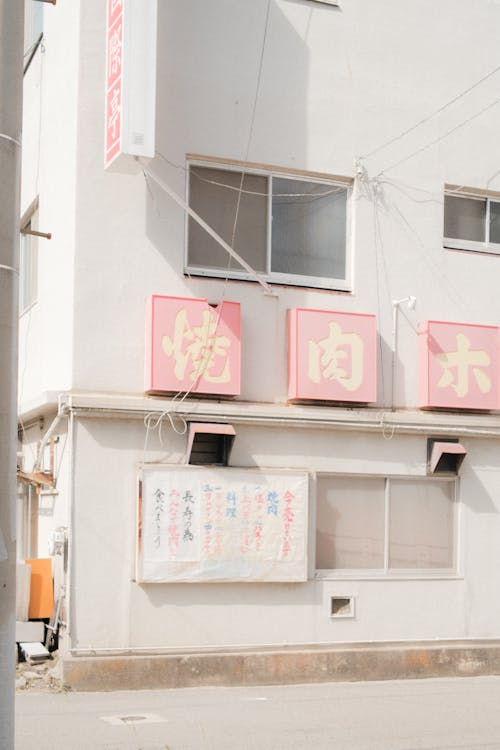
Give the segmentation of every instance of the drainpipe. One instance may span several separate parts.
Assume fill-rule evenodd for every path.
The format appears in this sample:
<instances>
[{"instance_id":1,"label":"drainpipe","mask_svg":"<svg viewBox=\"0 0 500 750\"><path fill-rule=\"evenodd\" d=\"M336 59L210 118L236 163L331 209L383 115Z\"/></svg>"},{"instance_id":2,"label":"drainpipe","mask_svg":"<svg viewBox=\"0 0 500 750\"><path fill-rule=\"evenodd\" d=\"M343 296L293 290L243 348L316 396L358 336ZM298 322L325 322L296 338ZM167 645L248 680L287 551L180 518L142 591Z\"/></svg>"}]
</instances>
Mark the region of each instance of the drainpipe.
<instances>
[{"instance_id":1,"label":"drainpipe","mask_svg":"<svg viewBox=\"0 0 500 750\"><path fill-rule=\"evenodd\" d=\"M33 473L40 472L43 459L43 455L45 448L61 422L67 416L69 408L67 403L64 399L64 394L60 394L58 400L58 413L45 433L40 444L38 452L38 457L33 468Z\"/></svg>"}]
</instances>

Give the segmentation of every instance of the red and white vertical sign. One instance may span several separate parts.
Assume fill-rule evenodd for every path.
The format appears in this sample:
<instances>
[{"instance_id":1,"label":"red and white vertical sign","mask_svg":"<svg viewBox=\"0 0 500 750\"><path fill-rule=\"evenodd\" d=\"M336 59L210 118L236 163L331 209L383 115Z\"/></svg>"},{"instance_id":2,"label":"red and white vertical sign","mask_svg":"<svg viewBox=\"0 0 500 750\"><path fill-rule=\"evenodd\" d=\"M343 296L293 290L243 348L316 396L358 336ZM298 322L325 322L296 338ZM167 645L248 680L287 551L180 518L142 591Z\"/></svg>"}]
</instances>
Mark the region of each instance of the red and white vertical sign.
<instances>
[{"instance_id":1,"label":"red and white vertical sign","mask_svg":"<svg viewBox=\"0 0 500 750\"><path fill-rule=\"evenodd\" d=\"M123 0L107 0L107 58L106 81L106 121L105 144L105 167L109 165L120 152L121 148L122 128L122 95L123 73L123 41L124 37L123 24Z\"/></svg>"}]
</instances>

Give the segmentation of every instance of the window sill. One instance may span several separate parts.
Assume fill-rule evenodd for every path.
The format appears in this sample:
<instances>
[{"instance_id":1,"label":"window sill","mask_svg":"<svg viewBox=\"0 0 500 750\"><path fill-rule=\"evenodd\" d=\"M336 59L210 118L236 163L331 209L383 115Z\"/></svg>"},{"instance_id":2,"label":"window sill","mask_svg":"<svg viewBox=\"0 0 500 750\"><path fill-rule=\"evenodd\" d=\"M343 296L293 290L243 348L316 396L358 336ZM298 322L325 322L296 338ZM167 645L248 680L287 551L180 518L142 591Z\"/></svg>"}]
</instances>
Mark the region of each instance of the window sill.
<instances>
[{"instance_id":1,"label":"window sill","mask_svg":"<svg viewBox=\"0 0 500 750\"><path fill-rule=\"evenodd\" d=\"M443 244L444 249L481 253L486 254L500 255L500 244L496 243L490 243L490 244L478 242L447 239L445 237Z\"/></svg>"},{"instance_id":2,"label":"window sill","mask_svg":"<svg viewBox=\"0 0 500 750\"><path fill-rule=\"evenodd\" d=\"M263 281L271 285L286 287L298 287L302 288L338 292L353 292L350 285L346 280L323 279L307 276L288 276L284 274L276 274L268 275L263 273L259 274ZM254 278L247 274L234 272L228 273L223 270L208 270L196 267L186 267L184 271L185 276L190 277L198 277L220 279L227 279L235 281L241 281L257 283Z\"/></svg>"},{"instance_id":3,"label":"window sill","mask_svg":"<svg viewBox=\"0 0 500 750\"><path fill-rule=\"evenodd\" d=\"M316 571L314 575L314 580L331 581L338 581L342 580L347 581L378 581L382 582L405 581L449 580L464 580L464 575L455 571L449 571L436 568L435 573L429 570L423 571L410 571L406 570L399 573L392 571L388 572L382 571L378 572L352 571Z\"/></svg>"},{"instance_id":4,"label":"window sill","mask_svg":"<svg viewBox=\"0 0 500 750\"><path fill-rule=\"evenodd\" d=\"M339 4L339 0L309 0L312 2L316 2L316 3L329 5L336 6L338 7L340 3Z\"/></svg>"}]
</instances>

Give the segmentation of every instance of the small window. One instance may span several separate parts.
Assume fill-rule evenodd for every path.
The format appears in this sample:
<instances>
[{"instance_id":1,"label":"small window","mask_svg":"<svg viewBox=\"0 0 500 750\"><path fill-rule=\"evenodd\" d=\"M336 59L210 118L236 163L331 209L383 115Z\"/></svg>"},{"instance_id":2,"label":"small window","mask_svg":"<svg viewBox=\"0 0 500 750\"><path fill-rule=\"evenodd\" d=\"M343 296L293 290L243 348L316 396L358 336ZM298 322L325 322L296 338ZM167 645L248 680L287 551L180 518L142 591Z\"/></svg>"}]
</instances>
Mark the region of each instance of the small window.
<instances>
[{"instance_id":1,"label":"small window","mask_svg":"<svg viewBox=\"0 0 500 750\"><path fill-rule=\"evenodd\" d=\"M30 308L37 301L38 289L38 238L30 233L36 222L37 214L33 214L30 220L21 228L20 251L20 255L19 310L21 314Z\"/></svg>"},{"instance_id":2,"label":"small window","mask_svg":"<svg viewBox=\"0 0 500 750\"><path fill-rule=\"evenodd\" d=\"M468 195L446 194L444 201L444 247L484 252L500 253L500 199L477 195Z\"/></svg>"},{"instance_id":3,"label":"small window","mask_svg":"<svg viewBox=\"0 0 500 750\"><path fill-rule=\"evenodd\" d=\"M348 290L348 201L350 189L348 184L313 178L305 178L264 171L242 171L235 168L219 168L191 163L189 171L189 204L250 266L269 282L344 290ZM250 278L246 271L227 255L224 249L191 218L188 227L187 271L191 274L236 278Z\"/></svg>"},{"instance_id":4,"label":"small window","mask_svg":"<svg viewBox=\"0 0 500 750\"><path fill-rule=\"evenodd\" d=\"M404 571L417 572L453 572L455 565L455 482L451 480L435 480L318 476L317 495L317 525L316 568L320 571L369 571L388 574Z\"/></svg>"}]
</instances>

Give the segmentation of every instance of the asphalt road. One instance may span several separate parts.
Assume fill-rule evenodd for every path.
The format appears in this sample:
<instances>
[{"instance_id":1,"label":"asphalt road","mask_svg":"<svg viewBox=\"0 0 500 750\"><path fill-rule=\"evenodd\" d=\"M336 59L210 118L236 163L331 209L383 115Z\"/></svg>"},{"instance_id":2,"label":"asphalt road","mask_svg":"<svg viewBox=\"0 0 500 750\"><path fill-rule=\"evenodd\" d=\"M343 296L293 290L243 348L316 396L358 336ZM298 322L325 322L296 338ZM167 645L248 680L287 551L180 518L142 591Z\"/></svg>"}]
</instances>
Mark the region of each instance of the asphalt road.
<instances>
[{"instance_id":1,"label":"asphalt road","mask_svg":"<svg viewBox=\"0 0 500 750\"><path fill-rule=\"evenodd\" d=\"M500 750L500 677L467 678L243 688L196 688L179 690L131 691L103 693L64 693L18 692L17 697L17 750L355 750Z\"/></svg>"}]
</instances>

